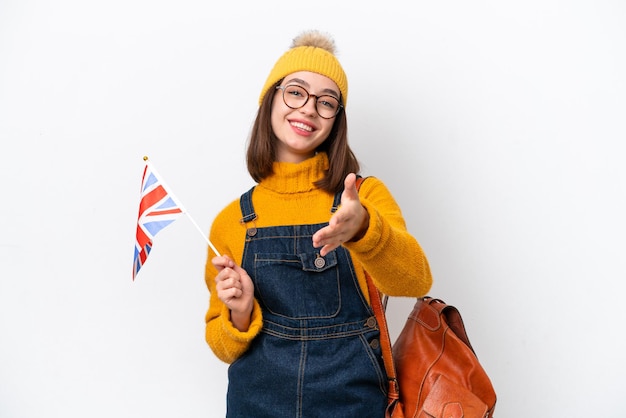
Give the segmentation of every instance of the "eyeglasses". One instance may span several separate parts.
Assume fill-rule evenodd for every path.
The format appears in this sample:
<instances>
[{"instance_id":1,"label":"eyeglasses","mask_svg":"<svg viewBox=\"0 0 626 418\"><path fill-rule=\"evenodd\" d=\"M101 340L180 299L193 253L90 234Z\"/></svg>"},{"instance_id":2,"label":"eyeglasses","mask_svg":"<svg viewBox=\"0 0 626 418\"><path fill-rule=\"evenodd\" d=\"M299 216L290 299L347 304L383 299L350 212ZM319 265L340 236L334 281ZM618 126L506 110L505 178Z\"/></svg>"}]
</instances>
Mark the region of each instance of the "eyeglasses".
<instances>
[{"instance_id":1,"label":"eyeglasses","mask_svg":"<svg viewBox=\"0 0 626 418\"><path fill-rule=\"evenodd\" d=\"M300 86L296 85L288 85L286 86L277 86L275 90L282 90L282 97L285 105L292 109L298 109L306 105L306 104L311 96L315 99L316 109L319 116L325 119L332 119L339 113L342 107L343 107L338 98L330 95L322 95L318 96L310 94L307 90Z\"/></svg>"}]
</instances>

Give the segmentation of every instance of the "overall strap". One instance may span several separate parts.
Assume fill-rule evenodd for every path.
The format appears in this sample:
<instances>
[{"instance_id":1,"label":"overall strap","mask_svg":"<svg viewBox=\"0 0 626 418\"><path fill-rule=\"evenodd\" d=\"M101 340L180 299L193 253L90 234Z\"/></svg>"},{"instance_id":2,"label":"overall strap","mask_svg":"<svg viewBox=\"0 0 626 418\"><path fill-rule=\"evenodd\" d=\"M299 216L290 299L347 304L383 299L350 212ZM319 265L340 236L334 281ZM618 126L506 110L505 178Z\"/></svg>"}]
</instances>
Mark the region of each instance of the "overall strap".
<instances>
[{"instance_id":1,"label":"overall strap","mask_svg":"<svg viewBox=\"0 0 626 418\"><path fill-rule=\"evenodd\" d=\"M335 213L338 209L341 202L341 197L342 191L340 191L336 193L335 194L333 202L333 205L331 209L331 213Z\"/></svg>"},{"instance_id":2,"label":"overall strap","mask_svg":"<svg viewBox=\"0 0 626 418\"><path fill-rule=\"evenodd\" d=\"M248 191L241 195L240 200L240 205L242 216L241 223L244 224L251 221L255 220L257 217L256 213L254 212L254 208L252 202L252 193L255 187L254 186L248 190Z\"/></svg>"}]
</instances>

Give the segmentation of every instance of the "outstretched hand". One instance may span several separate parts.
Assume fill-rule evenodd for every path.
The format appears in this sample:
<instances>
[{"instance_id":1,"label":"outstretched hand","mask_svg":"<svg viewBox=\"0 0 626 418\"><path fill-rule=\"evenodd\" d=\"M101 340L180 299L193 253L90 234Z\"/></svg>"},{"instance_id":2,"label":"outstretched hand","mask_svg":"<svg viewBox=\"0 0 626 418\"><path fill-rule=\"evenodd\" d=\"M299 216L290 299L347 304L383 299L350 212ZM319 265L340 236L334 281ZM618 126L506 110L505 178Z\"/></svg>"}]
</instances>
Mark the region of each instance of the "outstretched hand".
<instances>
[{"instance_id":1,"label":"outstretched hand","mask_svg":"<svg viewBox=\"0 0 626 418\"><path fill-rule=\"evenodd\" d=\"M369 215L366 209L361 204L356 186L356 182L357 176L353 173L349 173L344 180L344 190L341 196L341 203L339 209L334 213L329 222L329 225L316 232L313 236L313 245L316 249L321 247L320 255L324 256L345 242L361 238L366 232L369 222Z\"/></svg>"}]
</instances>

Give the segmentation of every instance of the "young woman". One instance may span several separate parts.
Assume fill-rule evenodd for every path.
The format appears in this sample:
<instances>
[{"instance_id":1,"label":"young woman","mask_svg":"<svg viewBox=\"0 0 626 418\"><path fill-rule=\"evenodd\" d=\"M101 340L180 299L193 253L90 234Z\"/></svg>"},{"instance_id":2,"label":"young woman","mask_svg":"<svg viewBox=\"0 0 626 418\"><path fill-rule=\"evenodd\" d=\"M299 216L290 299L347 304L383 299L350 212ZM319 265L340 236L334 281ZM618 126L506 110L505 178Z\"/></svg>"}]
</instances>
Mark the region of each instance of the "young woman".
<instances>
[{"instance_id":1,"label":"young woman","mask_svg":"<svg viewBox=\"0 0 626 418\"><path fill-rule=\"evenodd\" d=\"M348 85L346 76L334 53L334 40L320 32L310 31L296 37L292 46L276 63L261 91L259 110L251 133L247 155L247 167L257 185L226 207L215 219L210 232L210 240L225 255L217 257L210 253L206 268L206 281L211 295L206 320L206 340L216 355L230 365L228 374L227 417L383 417L386 404L387 381L379 341L379 332L370 303L365 276L366 270L382 293L394 296L422 296L431 288L432 280L427 260L418 242L407 230L399 207L383 182L374 177L367 178L358 191L356 185L359 164L348 144L346 112Z\"/></svg>"}]
</instances>

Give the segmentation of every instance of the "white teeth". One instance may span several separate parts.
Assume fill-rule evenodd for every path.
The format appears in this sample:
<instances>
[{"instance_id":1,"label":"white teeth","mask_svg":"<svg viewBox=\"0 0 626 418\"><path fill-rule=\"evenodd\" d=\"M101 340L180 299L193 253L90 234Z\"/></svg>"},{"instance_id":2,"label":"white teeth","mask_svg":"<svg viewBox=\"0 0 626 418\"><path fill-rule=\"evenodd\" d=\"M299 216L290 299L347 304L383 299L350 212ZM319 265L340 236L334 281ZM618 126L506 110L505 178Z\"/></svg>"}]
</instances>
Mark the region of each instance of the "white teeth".
<instances>
[{"instance_id":1,"label":"white teeth","mask_svg":"<svg viewBox=\"0 0 626 418\"><path fill-rule=\"evenodd\" d=\"M312 131L312 127L300 122L291 122L291 125L300 129L302 129L310 132Z\"/></svg>"}]
</instances>

